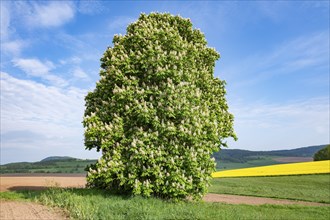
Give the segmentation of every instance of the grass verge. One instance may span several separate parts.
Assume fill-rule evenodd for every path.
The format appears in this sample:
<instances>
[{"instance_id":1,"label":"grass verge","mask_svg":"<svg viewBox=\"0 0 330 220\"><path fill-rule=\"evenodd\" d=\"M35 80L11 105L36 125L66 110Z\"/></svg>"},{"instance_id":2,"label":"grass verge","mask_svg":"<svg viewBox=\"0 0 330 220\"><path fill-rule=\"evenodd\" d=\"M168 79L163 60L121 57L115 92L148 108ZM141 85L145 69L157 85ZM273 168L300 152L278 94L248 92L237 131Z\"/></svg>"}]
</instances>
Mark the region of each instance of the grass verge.
<instances>
[{"instance_id":1,"label":"grass verge","mask_svg":"<svg viewBox=\"0 0 330 220\"><path fill-rule=\"evenodd\" d=\"M89 189L57 189L55 188L44 191L34 192L28 191L6 192L0 193L2 199L25 199L37 201L49 206L59 207L67 210L71 217L77 219L172 219L329 219L330 207L314 207L295 205L263 205L259 206L243 205L235 205L216 203L194 202L183 202L175 203L154 198L149 198L122 196L114 195L101 190Z\"/></svg>"},{"instance_id":2,"label":"grass verge","mask_svg":"<svg viewBox=\"0 0 330 220\"><path fill-rule=\"evenodd\" d=\"M243 195L265 197L287 199L308 201L315 202L330 203L330 174L321 174L319 175L284 176L264 177L247 177L225 178L216 178L212 180L212 185L209 190L209 192L214 193L224 194Z\"/></svg>"}]
</instances>

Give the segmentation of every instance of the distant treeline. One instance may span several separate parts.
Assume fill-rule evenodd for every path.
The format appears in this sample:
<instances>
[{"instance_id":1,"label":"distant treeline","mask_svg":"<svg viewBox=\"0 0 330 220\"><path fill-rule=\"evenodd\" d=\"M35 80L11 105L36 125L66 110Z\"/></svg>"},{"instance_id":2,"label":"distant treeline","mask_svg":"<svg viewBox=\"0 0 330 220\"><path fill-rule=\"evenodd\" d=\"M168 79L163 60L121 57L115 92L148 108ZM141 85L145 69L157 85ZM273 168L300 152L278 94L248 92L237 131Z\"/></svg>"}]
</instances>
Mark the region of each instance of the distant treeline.
<instances>
[{"instance_id":1,"label":"distant treeline","mask_svg":"<svg viewBox=\"0 0 330 220\"><path fill-rule=\"evenodd\" d=\"M291 150L262 151L254 151L231 149L224 149L213 154L216 160L218 169L227 169L247 167L255 166L270 165L276 163L271 157L313 157L315 153L327 145L320 145L318 146L304 147ZM51 157L48 157L38 162L29 163L29 162L12 163L3 165L0 166L0 174L15 173L86 173L85 168L91 164L95 164L96 160L85 160L69 157L64 157L55 156Z\"/></svg>"},{"instance_id":2,"label":"distant treeline","mask_svg":"<svg viewBox=\"0 0 330 220\"><path fill-rule=\"evenodd\" d=\"M213 154L213 156L216 160L217 161L224 162L241 163L245 163L253 158L256 159L266 156L270 156L291 157L313 157L315 153L326 146L327 145L320 145L316 146L313 146L300 148L289 150L285 150L263 151L253 151L234 149L223 149L220 151Z\"/></svg>"},{"instance_id":3,"label":"distant treeline","mask_svg":"<svg viewBox=\"0 0 330 220\"><path fill-rule=\"evenodd\" d=\"M61 158L57 159L45 159L41 161L32 163L28 162L12 163L0 166L0 174L11 173L85 173L86 166L96 162L96 160L84 160L73 158Z\"/></svg>"}]
</instances>

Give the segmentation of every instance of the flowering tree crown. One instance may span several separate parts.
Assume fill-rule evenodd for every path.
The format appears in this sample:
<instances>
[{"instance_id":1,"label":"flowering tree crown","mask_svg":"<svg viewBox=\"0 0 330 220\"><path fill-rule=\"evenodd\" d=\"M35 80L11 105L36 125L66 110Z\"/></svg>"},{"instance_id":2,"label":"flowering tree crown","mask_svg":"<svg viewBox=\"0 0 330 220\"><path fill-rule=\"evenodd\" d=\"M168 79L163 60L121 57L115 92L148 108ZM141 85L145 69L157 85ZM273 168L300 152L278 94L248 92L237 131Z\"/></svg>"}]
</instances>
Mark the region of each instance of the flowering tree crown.
<instances>
[{"instance_id":1,"label":"flowering tree crown","mask_svg":"<svg viewBox=\"0 0 330 220\"><path fill-rule=\"evenodd\" d=\"M101 59L100 79L96 84L96 88L86 96L86 108L83 123L85 130L85 143L86 149L95 149L102 152L102 156L97 163L90 167L87 178L88 186L147 196L153 195L169 198L184 198L191 196L196 199L201 198L206 192L212 173L215 169L215 162L211 155L225 145L224 139L230 137L236 138L233 129L233 115L229 113L225 97L225 82L213 77L215 62L220 56L214 49L207 47L207 43L201 31L194 29L190 20L168 14L152 13L148 15L142 13L137 21L128 26L126 35L113 37L113 47L108 48Z\"/></svg>"}]
</instances>

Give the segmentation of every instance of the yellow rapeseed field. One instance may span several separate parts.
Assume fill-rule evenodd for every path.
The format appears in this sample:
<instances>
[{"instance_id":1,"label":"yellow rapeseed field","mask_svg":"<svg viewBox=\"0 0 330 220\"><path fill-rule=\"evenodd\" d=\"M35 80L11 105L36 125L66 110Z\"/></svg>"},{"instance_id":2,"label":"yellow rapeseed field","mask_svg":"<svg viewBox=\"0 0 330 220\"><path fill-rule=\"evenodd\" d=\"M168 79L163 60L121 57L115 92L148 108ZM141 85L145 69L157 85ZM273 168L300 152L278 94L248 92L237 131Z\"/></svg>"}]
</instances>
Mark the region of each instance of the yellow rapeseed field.
<instances>
[{"instance_id":1,"label":"yellow rapeseed field","mask_svg":"<svg viewBox=\"0 0 330 220\"><path fill-rule=\"evenodd\" d=\"M327 161L305 162L295 163L276 165L265 166L250 168L237 169L233 170L214 172L211 176L215 178L230 177L237 177L260 176L267 176L290 175L313 174L330 173L330 160L325 160Z\"/></svg>"}]
</instances>

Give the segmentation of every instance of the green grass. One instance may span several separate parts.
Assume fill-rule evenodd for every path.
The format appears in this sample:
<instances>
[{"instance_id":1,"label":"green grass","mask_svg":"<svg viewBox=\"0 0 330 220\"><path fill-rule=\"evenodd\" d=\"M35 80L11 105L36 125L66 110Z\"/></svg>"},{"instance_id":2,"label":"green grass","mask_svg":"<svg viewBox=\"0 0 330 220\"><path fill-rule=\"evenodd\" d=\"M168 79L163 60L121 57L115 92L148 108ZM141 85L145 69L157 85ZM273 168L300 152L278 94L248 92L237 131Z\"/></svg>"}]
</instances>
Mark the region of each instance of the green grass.
<instances>
[{"instance_id":1,"label":"green grass","mask_svg":"<svg viewBox=\"0 0 330 220\"><path fill-rule=\"evenodd\" d=\"M26 195L26 193L20 192L19 193L14 191L14 192L9 191L7 192L0 192L0 200L27 200L29 196Z\"/></svg>"},{"instance_id":2,"label":"green grass","mask_svg":"<svg viewBox=\"0 0 330 220\"><path fill-rule=\"evenodd\" d=\"M254 167L271 165L278 164L282 164L272 159L275 157L271 156L252 156L250 157L246 157L244 163L224 161L217 161L217 170L227 170L245 168Z\"/></svg>"},{"instance_id":3,"label":"green grass","mask_svg":"<svg viewBox=\"0 0 330 220\"><path fill-rule=\"evenodd\" d=\"M292 205L263 205L259 206L243 205L235 205L216 203L194 202L183 202L175 203L155 198L149 198L122 196L114 195L100 190L86 189L52 189L45 191L40 191L36 193L32 193L28 191L8 192L2 192L0 198L7 199L14 199L18 198L23 199L34 200L46 205L60 207L68 211L71 218L80 219L174 219L328 219L330 210L330 207L315 207Z\"/></svg>"},{"instance_id":4,"label":"green grass","mask_svg":"<svg viewBox=\"0 0 330 220\"><path fill-rule=\"evenodd\" d=\"M317 202L330 203L330 174L323 175L312 175L290 176L264 177L251 177L229 178L217 178L212 181L212 185L209 190L211 193L227 194L244 195L277 198L299 200Z\"/></svg>"}]
</instances>

